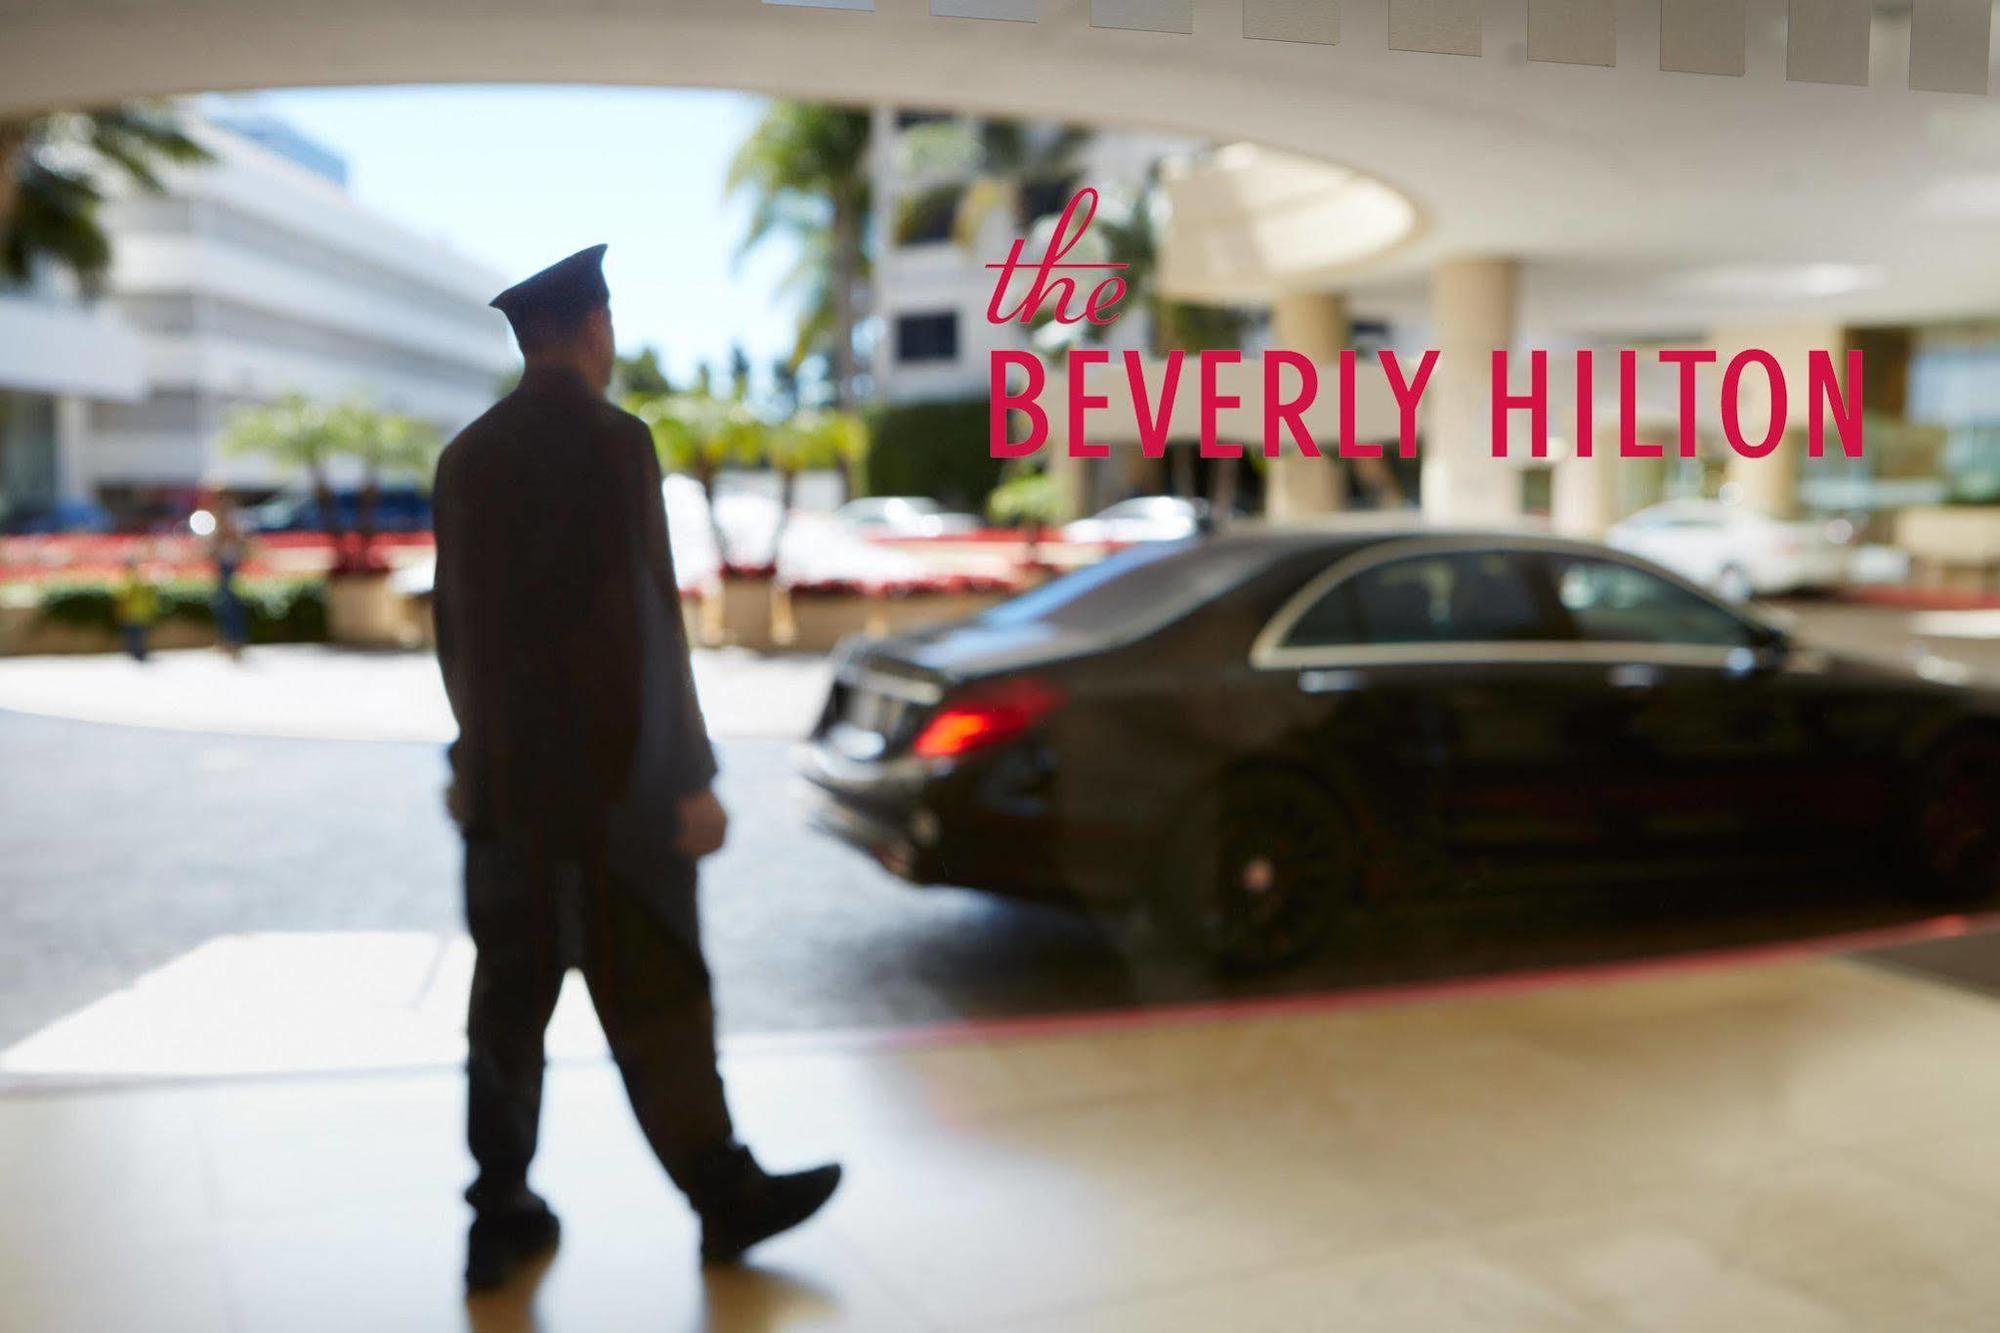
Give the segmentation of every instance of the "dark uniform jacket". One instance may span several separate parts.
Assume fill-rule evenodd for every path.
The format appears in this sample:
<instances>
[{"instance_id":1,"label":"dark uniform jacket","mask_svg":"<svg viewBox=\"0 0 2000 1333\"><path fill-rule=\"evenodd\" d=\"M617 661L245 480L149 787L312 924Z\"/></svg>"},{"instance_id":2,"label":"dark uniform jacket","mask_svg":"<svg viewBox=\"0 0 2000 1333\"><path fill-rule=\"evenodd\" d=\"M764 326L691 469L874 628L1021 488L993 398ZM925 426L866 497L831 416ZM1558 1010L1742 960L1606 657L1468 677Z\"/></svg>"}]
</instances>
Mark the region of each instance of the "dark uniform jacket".
<instances>
[{"instance_id":1,"label":"dark uniform jacket","mask_svg":"<svg viewBox=\"0 0 2000 1333\"><path fill-rule=\"evenodd\" d=\"M624 879L690 878L673 849L675 802L710 785L716 766L694 691L665 522L660 473L647 428L566 370L532 369L518 388L458 435L440 458L434 494L437 559L434 608L440 665L461 734L451 753L471 839L486 836L538 846L554 857L606 855Z\"/></svg>"}]
</instances>

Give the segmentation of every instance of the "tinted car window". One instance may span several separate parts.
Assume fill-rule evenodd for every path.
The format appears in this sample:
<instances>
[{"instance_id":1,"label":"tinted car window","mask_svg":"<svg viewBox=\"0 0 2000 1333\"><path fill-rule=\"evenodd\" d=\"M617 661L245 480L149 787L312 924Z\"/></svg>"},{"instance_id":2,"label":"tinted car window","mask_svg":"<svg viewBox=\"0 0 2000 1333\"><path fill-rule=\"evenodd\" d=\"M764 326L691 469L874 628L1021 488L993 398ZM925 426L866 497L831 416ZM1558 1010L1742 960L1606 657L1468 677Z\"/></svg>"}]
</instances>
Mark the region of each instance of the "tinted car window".
<instances>
[{"instance_id":1,"label":"tinted car window","mask_svg":"<svg viewBox=\"0 0 2000 1333\"><path fill-rule=\"evenodd\" d=\"M1006 627L1040 623L1063 629L1094 630L1115 637L1167 622L1245 581L1271 564L1273 553L1253 543L1233 544L1186 540L1139 545L988 609L979 619L985 624Z\"/></svg>"},{"instance_id":2,"label":"tinted car window","mask_svg":"<svg viewBox=\"0 0 2000 1333\"><path fill-rule=\"evenodd\" d=\"M1746 623L1685 588L1646 571L1620 562L1578 557L1555 557L1552 561L1558 596L1581 638L1594 641L1729 646L1751 645L1755 633Z\"/></svg>"},{"instance_id":3,"label":"tinted car window","mask_svg":"<svg viewBox=\"0 0 2000 1333\"><path fill-rule=\"evenodd\" d=\"M1449 552L1397 560L1363 571L1348 581L1363 635L1372 643L1485 642L1548 638L1552 634L1529 570L1518 555L1501 552Z\"/></svg>"},{"instance_id":4,"label":"tinted car window","mask_svg":"<svg viewBox=\"0 0 2000 1333\"><path fill-rule=\"evenodd\" d=\"M1363 637L1352 604L1352 593L1348 582L1343 581L1326 592L1291 626L1283 641L1284 647L1317 647L1360 643Z\"/></svg>"}]
</instances>

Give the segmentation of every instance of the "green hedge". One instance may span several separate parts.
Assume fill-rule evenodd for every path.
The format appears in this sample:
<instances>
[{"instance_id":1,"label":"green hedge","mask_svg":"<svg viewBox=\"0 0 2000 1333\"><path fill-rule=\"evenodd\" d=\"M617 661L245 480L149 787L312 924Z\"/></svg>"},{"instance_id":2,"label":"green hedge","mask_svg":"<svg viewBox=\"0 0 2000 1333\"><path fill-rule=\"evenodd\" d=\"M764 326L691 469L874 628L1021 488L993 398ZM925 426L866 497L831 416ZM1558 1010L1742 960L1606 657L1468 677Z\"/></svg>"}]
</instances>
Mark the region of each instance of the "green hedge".
<instances>
[{"instance_id":1,"label":"green hedge","mask_svg":"<svg viewBox=\"0 0 2000 1333\"><path fill-rule=\"evenodd\" d=\"M999 481L1003 460L989 456L987 399L981 398L881 406L869 412L870 444L862 469L867 494L929 496L950 507L983 514L987 497Z\"/></svg>"},{"instance_id":2,"label":"green hedge","mask_svg":"<svg viewBox=\"0 0 2000 1333\"><path fill-rule=\"evenodd\" d=\"M252 643L320 642L326 640L326 600L323 582L310 579L263 579L238 582L237 589L248 610ZM39 614L61 624L115 631L116 583L108 580L48 584L39 597ZM157 584L160 621L173 620L205 625L214 624L213 584L205 581L173 580Z\"/></svg>"}]
</instances>

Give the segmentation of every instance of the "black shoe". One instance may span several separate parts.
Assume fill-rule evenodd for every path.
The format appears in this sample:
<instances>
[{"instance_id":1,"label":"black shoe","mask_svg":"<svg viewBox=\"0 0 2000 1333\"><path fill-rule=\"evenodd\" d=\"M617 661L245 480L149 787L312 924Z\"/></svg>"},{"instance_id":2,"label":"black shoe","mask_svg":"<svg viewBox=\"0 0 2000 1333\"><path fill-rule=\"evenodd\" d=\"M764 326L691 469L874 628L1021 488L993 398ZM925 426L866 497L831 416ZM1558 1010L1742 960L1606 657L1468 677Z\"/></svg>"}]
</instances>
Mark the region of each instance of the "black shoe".
<instances>
[{"instance_id":1,"label":"black shoe","mask_svg":"<svg viewBox=\"0 0 2000 1333\"><path fill-rule=\"evenodd\" d=\"M560 1223L543 1201L531 1195L522 1203L504 1210L479 1214L469 1228L465 1282L468 1293L489 1291L503 1286L527 1265L553 1251L560 1241Z\"/></svg>"},{"instance_id":2,"label":"black shoe","mask_svg":"<svg viewBox=\"0 0 2000 1333\"><path fill-rule=\"evenodd\" d=\"M702 1220L701 1258L706 1263L730 1263L741 1257L748 1249L809 1219L828 1201L842 1178L842 1168L834 1163L795 1173L769 1174L759 1167L746 1149L734 1144L716 1154L697 1173L698 1184L690 1197Z\"/></svg>"}]
</instances>

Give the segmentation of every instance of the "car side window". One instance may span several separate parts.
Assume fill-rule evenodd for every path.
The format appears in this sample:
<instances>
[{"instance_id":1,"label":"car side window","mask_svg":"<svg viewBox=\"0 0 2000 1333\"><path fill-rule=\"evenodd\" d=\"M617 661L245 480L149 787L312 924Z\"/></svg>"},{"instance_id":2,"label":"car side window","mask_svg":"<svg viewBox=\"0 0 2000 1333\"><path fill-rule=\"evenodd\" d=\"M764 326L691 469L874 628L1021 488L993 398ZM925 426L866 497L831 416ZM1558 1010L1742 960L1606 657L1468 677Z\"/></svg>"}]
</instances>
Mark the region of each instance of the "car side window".
<instances>
[{"instance_id":1,"label":"car side window","mask_svg":"<svg viewBox=\"0 0 2000 1333\"><path fill-rule=\"evenodd\" d=\"M1283 647L1308 648L1355 644L1362 641L1352 603L1350 581L1344 580L1327 590L1295 621L1286 634Z\"/></svg>"},{"instance_id":2,"label":"car side window","mask_svg":"<svg viewBox=\"0 0 2000 1333\"><path fill-rule=\"evenodd\" d=\"M1553 557L1552 564L1559 600L1582 639L1599 642L1670 644L1734 647L1751 645L1755 636L1751 626L1691 591L1654 574L1621 562L1581 557Z\"/></svg>"},{"instance_id":3,"label":"car side window","mask_svg":"<svg viewBox=\"0 0 2000 1333\"><path fill-rule=\"evenodd\" d=\"M1551 630L1534 586L1518 555L1495 551L1442 552L1390 562L1358 573L1350 582L1363 633L1370 643L1481 642L1530 640L1551 637Z\"/></svg>"}]
</instances>

